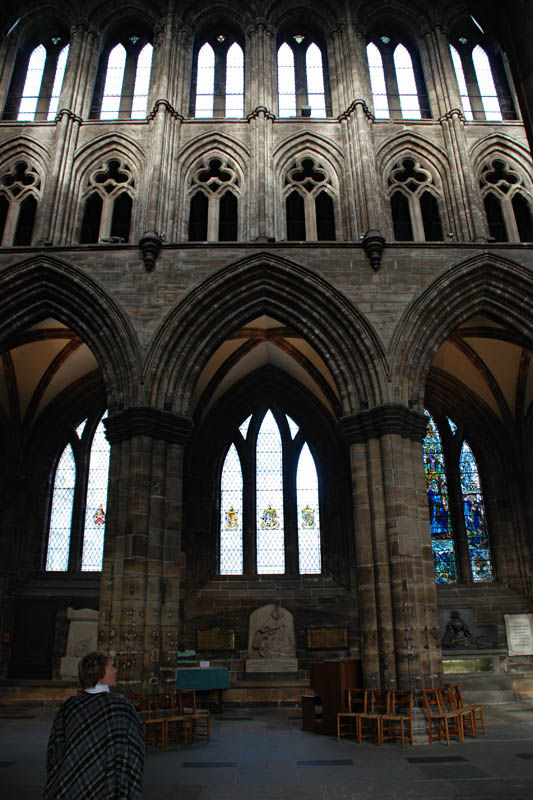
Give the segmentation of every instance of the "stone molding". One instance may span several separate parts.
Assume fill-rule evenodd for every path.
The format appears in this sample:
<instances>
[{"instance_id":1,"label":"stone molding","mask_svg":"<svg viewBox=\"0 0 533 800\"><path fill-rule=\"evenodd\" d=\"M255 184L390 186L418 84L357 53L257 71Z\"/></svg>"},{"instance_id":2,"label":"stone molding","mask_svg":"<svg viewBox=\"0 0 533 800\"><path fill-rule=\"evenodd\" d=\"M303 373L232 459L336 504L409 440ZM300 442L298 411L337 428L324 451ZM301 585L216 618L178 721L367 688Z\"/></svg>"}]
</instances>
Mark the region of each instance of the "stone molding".
<instances>
[{"instance_id":1,"label":"stone molding","mask_svg":"<svg viewBox=\"0 0 533 800\"><path fill-rule=\"evenodd\" d=\"M387 404L341 418L340 423L342 433L348 444L361 443L387 435L396 435L416 441L422 441L425 434L428 419L425 414L411 410L405 406L398 404Z\"/></svg>"},{"instance_id":2,"label":"stone molding","mask_svg":"<svg viewBox=\"0 0 533 800\"><path fill-rule=\"evenodd\" d=\"M192 429L192 422L189 418L180 416L160 409L148 406L138 406L129 408L110 417L104 421L107 439L112 444L120 442L138 436L148 436L156 440L161 440L171 444L179 444L184 445L189 439Z\"/></svg>"}]
</instances>

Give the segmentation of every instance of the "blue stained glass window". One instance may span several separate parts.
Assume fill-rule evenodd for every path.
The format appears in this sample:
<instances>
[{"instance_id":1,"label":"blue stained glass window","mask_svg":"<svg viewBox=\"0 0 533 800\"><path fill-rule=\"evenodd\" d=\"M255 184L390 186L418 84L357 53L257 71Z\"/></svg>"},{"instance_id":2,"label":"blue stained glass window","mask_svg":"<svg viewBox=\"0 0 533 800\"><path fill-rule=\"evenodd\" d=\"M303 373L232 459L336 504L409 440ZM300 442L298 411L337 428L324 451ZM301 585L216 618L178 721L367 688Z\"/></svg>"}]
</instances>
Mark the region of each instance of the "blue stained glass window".
<instances>
[{"instance_id":1,"label":"blue stained glass window","mask_svg":"<svg viewBox=\"0 0 533 800\"><path fill-rule=\"evenodd\" d=\"M441 438L433 419L426 410L429 418L426 435L423 442L424 461L428 498L436 583L452 583L457 582L457 573L455 549L452 526L450 518L447 480Z\"/></svg>"},{"instance_id":2,"label":"blue stained glass window","mask_svg":"<svg viewBox=\"0 0 533 800\"><path fill-rule=\"evenodd\" d=\"M471 448L465 440L462 447L460 457L460 478L468 549L473 581L493 581L493 574L484 504L477 464Z\"/></svg>"}]
</instances>

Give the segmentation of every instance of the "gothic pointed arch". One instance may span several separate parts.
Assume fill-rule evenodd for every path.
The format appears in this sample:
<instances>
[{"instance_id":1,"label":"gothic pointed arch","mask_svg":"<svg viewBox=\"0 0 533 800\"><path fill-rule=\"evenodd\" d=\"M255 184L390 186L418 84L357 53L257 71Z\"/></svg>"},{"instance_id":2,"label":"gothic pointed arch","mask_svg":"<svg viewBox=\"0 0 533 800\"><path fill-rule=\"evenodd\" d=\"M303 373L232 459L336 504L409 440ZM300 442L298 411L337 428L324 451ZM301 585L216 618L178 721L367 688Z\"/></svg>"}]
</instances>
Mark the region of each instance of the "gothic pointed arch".
<instances>
[{"instance_id":1,"label":"gothic pointed arch","mask_svg":"<svg viewBox=\"0 0 533 800\"><path fill-rule=\"evenodd\" d=\"M40 256L17 264L5 270L0 277L1 312L0 317L0 350L9 349L28 328L49 317L53 317L74 330L84 341L94 354L102 371L110 409L117 410L134 402L135 398L134 376L139 374L139 345L131 324L117 303L102 291L98 283L85 273L66 263L53 258Z\"/></svg>"},{"instance_id":2,"label":"gothic pointed arch","mask_svg":"<svg viewBox=\"0 0 533 800\"><path fill-rule=\"evenodd\" d=\"M529 302L533 289L533 281L528 270L512 261L491 255L482 254L455 265L434 281L411 303L396 328L391 343L391 366L394 384L398 386L399 396L397 400L419 407L423 400L423 390L432 361L438 349L447 336L462 323L478 314L482 314L511 330L529 348L533 341L533 327L529 310Z\"/></svg>"},{"instance_id":3,"label":"gothic pointed arch","mask_svg":"<svg viewBox=\"0 0 533 800\"><path fill-rule=\"evenodd\" d=\"M381 342L376 332L355 306L351 304L330 284L308 269L270 254L258 254L230 265L202 283L169 313L154 338L146 361L146 373L150 381L150 397L153 404L171 408L175 413L188 414L191 396L199 374L210 352L226 338L228 329L237 329L249 320L265 314L274 316L282 322L296 328L299 332L327 363L341 397L342 414L354 413L363 401L371 406L382 403L385 395L387 367Z\"/></svg>"}]
</instances>

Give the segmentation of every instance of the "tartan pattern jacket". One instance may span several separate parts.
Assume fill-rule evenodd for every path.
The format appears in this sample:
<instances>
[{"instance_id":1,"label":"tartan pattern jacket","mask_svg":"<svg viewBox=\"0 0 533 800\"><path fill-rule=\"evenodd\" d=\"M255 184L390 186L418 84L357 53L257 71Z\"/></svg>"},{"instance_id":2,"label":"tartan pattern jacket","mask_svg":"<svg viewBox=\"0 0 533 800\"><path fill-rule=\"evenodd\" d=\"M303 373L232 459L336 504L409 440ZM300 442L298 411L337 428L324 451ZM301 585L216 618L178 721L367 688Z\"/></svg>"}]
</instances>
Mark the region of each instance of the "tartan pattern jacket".
<instances>
[{"instance_id":1,"label":"tartan pattern jacket","mask_svg":"<svg viewBox=\"0 0 533 800\"><path fill-rule=\"evenodd\" d=\"M58 711L51 730L47 753L47 779L43 800L142 800L142 778L144 762L144 736L138 716L130 701L125 697L108 693L92 694L84 692L66 700Z\"/></svg>"}]
</instances>

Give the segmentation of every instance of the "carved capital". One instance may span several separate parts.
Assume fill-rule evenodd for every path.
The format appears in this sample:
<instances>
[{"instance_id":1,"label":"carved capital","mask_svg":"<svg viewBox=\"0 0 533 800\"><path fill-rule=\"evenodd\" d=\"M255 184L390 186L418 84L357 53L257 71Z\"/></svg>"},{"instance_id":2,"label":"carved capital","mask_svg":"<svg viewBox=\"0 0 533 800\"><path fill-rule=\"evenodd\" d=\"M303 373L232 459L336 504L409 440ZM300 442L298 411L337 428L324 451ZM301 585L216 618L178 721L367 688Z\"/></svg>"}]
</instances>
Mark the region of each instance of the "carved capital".
<instances>
[{"instance_id":1,"label":"carved capital","mask_svg":"<svg viewBox=\"0 0 533 800\"><path fill-rule=\"evenodd\" d=\"M371 229L365 233L362 242L362 246L366 254L370 261L372 268L377 271L381 263L381 259L385 244L385 239L382 235L379 230Z\"/></svg>"},{"instance_id":2,"label":"carved capital","mask_svg":"<svg viewBox=\"0 0 533 800\"><path fill-rule=\"evenodd\" d=\"M386 435L397 435L415 441L422 441L425 435L428 418L425 414L410 409L400 404L388 404L368 410L364 410L356 414L341 418L340 422L341 430L345 439L349 444L362 443L374 439L378 439Z\"/></svg>"},{"instance_id":3,"label":"carved capital","mask_svg":"<svg viewBox=\"0 0 533 800\"><path fill-rule=\"evenodd\" d=\"M138 406L131 407L104 420L106 437L111 444L127 440L137 436L147 436L155 440L160 440L172 444L179 444L184 445L189 439L192 429L192 420L151 406Z\"/></svg>"}]
</instances>

